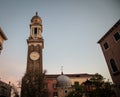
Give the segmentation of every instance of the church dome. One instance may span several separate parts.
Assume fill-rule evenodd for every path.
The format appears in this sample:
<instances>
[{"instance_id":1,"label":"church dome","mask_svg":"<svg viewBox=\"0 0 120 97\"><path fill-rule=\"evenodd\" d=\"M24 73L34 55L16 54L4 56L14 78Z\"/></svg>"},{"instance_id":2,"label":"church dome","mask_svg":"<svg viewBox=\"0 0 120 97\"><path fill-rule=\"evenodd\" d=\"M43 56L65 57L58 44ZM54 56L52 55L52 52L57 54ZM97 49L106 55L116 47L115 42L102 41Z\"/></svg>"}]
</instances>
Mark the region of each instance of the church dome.
<instances>
[{"instance_id":1,"label":"church dome","mask_svg":"<svg viewBox=\"0 0 120 97\"><path fill-rule=\"evenodd\" d=\"M42 24L42 19L39 17L37 12L36 11L36 15L32 17L31 22L32 23L37 23Z\"/></svg>"},{"instance_id":2,"label":"church dome","mask_svg":"<svg viewBox=\"0 0 120 97\"><path fill-rule=\"evenodd\" d=\"M58 76L57 79L58 87L64 88L68 88L71 87L72 84L70 78L69 77L62 74L63 75Z\"/></svg>"}]
</instances>

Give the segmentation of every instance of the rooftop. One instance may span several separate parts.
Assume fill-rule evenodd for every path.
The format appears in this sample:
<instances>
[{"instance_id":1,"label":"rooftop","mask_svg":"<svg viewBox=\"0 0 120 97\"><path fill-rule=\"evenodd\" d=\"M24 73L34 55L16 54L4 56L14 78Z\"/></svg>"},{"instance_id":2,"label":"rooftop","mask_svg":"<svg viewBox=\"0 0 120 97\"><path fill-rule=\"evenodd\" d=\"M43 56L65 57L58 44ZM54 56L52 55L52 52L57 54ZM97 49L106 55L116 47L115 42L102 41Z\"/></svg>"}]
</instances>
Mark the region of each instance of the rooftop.
<instances>
[{"instance_id":1,"label":"rooftop","mask_svg":"<svg viewBox=\"0 0 120 97\"><path fill-rule=\"evenodd\" d=\"M3 31L2 30L0 26L0 35L4 38L2 39L7 40L7 38Z\"/></svg>"},{"instance_id":2,"label":"rooftop","mask_svg":"<svg viewBox=\"0 0 120 97\"><path fill-rule=\"evenodd\" d=\"M117 28L119 24L120 26L120 18L117 22L117 24L116 22L110 30L109 28L109 31L97 42L100 43L108 34L109 36L110 32L111 32L116 28Z\"/></svg>"}]
</instances>

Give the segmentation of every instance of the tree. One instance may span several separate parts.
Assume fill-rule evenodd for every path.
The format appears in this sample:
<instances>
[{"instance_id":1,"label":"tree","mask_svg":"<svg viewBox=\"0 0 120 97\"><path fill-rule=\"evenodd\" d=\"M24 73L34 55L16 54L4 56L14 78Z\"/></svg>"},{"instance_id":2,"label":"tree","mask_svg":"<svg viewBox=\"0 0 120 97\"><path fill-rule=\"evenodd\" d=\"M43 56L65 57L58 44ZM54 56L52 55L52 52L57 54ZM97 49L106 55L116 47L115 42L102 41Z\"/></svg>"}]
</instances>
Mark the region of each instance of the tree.
<instances>
[{"instance_id":1,"label":"tree","mask_svg":"<svg viewBox=\"0 0 120 97\"><path fill-rule=\"evenodd\" d=\"M111 95L115 94L114 93L114 89L113 91L112 85L109 81L105 82L103 76L99 74L95 74L93 77L83 83L86 89L88 86L88 84L91 88L90 92L89 90L88 92L87 88L85 94L89 97L113 97Z\"/></svg>"},{"instance_id":2,"label":"tree","mask_svg":"<svg viewBox=\"0 0 120 97\"><path fill-rule=\"evenodd\" d=\"M67 96L65 97L82 97L83 93L83 89L82 85L76 84L73 86L74 90L70 92L69 92Z\"/></svg>"},{"instance_id":3,"label":"tree","mask_svg":"<svg viewBox=\"0 0 120 97\"><path fill-rule=\"evenodd\" d=\"M48 91L45 87L44 89L45 81L45 72L43 73L36 72L34 73L31 74L31 73L25 75L22 81L22 86L21 97L48 97Z\"/></svg>"},{"instance_id":4,"label":"tree","mask_svg":"<svg viewBox=\"0 0 120 97\"><path fill-rule=\"evenodd\" d=\"M13 84L12 83L12 88L14 97L19 97L19 93L17 87Z\"/></svg>"},{"instance_id":5,"label":"tree","mask_svg":"<svg viewBox=\"0 0 120 97\"><path fill-rule=\"evenodd\" d=\"M65 97L83 97L81 96L85 95L85 97L113 97L111 96L116 94L115 93L113 89L113 86L111 82L107 81L104 80L103 76L97 73L98 74L95 74L92 78L88 79L80 85L77 84L72 87L74 88L73 91L69 92L69 94Z\"/></svg>"}]
</instances>

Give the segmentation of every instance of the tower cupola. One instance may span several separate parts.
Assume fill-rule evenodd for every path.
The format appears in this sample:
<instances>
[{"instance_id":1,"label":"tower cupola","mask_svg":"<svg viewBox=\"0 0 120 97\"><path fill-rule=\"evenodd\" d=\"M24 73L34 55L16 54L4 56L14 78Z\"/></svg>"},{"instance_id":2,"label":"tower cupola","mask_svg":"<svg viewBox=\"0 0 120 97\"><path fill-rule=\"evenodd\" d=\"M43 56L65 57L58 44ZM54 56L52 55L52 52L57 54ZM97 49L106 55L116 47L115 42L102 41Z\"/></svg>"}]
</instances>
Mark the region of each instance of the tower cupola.
<instances>
[{"instance_id":1,"label":"tower cupola","mask_svg":"<svg viewBox=\"0 0 120 97\"><path fill-rule=\"evenodd\" d=\"M42 19L39 17L37 12L36 11L36 15L32 17L30 25L30 38L36 39L41 38L42 38Z\"/></svg>"},{"instance_id":2,"label":"tower cupola","mask_svg":"<svg viewBox=\"0 0 120 97\"><path fill-rule=\"evenodd\" d=\"M31 24L42 24L42 20L41 17L39 17L37 12L36 11L36 15L32 17L31 22Z\"/></svg>"}]
</instances>

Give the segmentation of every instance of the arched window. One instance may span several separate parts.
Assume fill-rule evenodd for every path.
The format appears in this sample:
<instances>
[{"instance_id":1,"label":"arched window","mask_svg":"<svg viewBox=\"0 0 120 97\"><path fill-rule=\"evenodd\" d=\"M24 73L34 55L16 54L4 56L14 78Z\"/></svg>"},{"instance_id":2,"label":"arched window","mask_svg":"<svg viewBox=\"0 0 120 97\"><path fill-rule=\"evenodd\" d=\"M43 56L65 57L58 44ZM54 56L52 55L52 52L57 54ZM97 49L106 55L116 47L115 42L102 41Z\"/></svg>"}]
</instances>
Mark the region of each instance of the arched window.
<instances>
[{"instance_id":1,"label":"arched window","mask_svg":"<svg viewBox=\"0 0 120 97\"><path fill-rule=\"evenodd\" d=\"M118 70L116 63L114 59L110 59L110 62L112 69L113 72L117 72Z\"/></svg>"},{"instance_id":2,"label":"arched window","mask_svg":"<svg viewBox=\"0 0 120 97\"><path fill-rule=\"evenodd\" d=\"M34 50L34 46L32 44L30 47L31 52L32 51Z\"/></svg>"},{"instance_id":3,"label":"arched window","mask_svg":"<svg viewBox=\"0 0 120 97\"><path fill-rule=\"evenodd\" d=\"M39 51L40 47L40 45L37 45L36 50Z\"/></svg>"},{"instance_id":4,"label":"arched window","mask_svg":"<svg viewBox=\"0 0 120 97\"><path fill-rule=\"evenodd\" d=\"M34 34L37 35L37 28L34 28Z\"/></svg>"}]
</instances>

